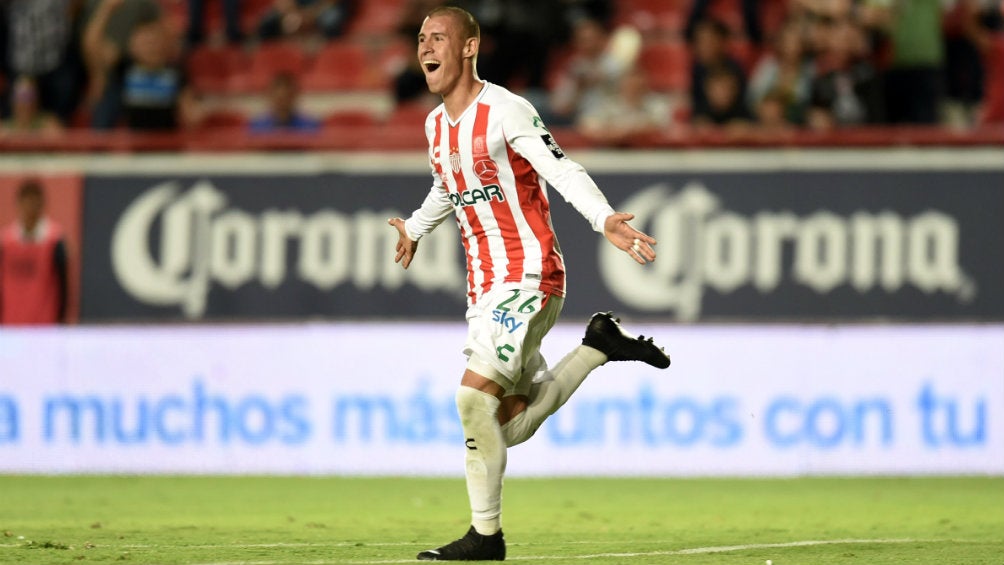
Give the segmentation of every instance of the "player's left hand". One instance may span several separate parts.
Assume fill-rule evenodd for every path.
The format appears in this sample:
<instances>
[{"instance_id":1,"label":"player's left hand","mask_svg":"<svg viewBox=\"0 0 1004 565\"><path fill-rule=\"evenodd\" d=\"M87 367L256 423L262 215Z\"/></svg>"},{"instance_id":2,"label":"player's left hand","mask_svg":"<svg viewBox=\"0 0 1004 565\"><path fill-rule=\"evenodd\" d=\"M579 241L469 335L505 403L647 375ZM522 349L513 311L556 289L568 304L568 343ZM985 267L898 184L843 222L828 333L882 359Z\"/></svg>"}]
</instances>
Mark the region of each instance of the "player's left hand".
<instances>
[{"instance_id":1,"label":"player's left hand","mask_svg":"<svg viewBox=\"0 0 1004 565\"><path fill-rule=\"evenodd\" d=\"M626 252L639 264L645 264L655 260L656 254L652 246L657 244L656 240L652 237L631 227L627 222L634 218L633 214L617 212L606 218L604 225L604 235L613 245Z\"/></svg>"},{"instance_id":2,"label":"player's left hand","mask_svg":"<svg viewBox=\"0 0 1004 565\"><path fill-rule=\"evenodd\" d=\"M418 243L409 238L405 229L404 220L400 218L389 218L388 224L397 229L399 237L396 247L395 263L400 263L407 270L417 250Z\"/></svg>"}]
</instances>

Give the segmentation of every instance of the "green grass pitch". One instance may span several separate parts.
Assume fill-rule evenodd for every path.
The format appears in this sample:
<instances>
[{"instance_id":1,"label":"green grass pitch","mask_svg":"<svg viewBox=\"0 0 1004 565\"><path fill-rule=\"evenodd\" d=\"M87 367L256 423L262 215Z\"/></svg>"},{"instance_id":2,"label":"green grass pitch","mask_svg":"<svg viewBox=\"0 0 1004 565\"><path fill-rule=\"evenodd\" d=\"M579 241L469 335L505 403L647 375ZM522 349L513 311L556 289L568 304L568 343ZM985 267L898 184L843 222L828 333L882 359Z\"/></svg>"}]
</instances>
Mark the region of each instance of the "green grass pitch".
<instances>
[{"instance_id":1,"label":"green grass pitch","mask_svg":"<svg viewBox=\"0 0 1004 565\"><path fill-rule=\"evenodd\" d=\"M504 522L510 561L554 564L701 564L788 565L861 564L1004 565L1004 478L584 479L508 479L504 496ZM0 563L313 564L338 563L411 563L417 551L458 538L467 528L466 493L462 479L297 477L74 477L0 476Z\"/></svg>"}]
</instances>

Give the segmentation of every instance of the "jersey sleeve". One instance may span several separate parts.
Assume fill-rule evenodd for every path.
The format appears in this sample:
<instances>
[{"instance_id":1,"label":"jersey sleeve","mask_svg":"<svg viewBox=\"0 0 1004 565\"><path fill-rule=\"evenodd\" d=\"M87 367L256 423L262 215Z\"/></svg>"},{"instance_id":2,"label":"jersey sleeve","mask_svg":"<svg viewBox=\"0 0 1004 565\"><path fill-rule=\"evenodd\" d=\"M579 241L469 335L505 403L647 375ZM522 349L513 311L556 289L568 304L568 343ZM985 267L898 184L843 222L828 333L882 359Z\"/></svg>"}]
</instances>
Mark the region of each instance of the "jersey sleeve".
<instances>
[{"instance_id":1,"label":"jersey sleeve","mask_svg":"<svg viewBox=\"0 0 1004 565\"><path fill-rule=\"evenodd\" d=\"M429 233L445 220L453 210L453 206L448 197L446 189L439 180L437 174L433 172L435 179L429 192L421 205L405 222L405 229L410 240L417 242L420 238Z\"/></svg>"},{"instance_id":2,"label":"jersey sleeve","mask_svg":"<svg viewBox=\"0 0 1004 565\"><path fill-rule=\"evenodd\" d=\"M417 242L420 238L429 233L445 220L453 210L453 206L448 197L447 189L432 160L433 156L430 147L430 168L433 179L432 187L421 205L405 222L405 231L410 239ZM432 113L426 122L426 133L431 145L432 133Z\"/></svg>"},{"instance_id":3,"label":"jersey sleeve","mask_svg":"<svg viewBox=\"0 0 1004 565\"><path fill-rule=\"evenodd\" d=\"M508 105L503 116L503 128L507 141L515 151L530 162L536 172L540 175L552 186L589 222L595 231L603 232L604 222L614 211L596 184L581 165L567 157L548 131L532 106L527 101L518 101Z\"/></svg>"}]
</instances>

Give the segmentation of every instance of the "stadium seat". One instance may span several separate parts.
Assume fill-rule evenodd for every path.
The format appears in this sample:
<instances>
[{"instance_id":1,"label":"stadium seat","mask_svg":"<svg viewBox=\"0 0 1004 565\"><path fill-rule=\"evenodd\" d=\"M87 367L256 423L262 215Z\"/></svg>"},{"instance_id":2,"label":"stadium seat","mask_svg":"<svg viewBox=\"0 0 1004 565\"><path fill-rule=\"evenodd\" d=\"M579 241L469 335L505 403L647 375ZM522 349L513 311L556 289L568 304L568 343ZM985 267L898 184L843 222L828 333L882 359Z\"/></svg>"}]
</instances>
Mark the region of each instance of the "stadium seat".
<instances>
[{"instance_id":1,"label":"stadium seat","mask_svg":"<svg viewBox=\"0 0 1004 565\"><path fill-rule=\"evenodd\" d=\"M227 128L242 128L246 127L248 120L247 116L241 112L233 110L215 110L207 114L199 124L200 128L208 129Z\"/></svg>"},{"instance_id":2,"label":"stadium seat","mask_svg":"<svg viewBox=\"0 0 1004 565\"><path fill-rule=\"evenodd\" d=\"M374 116L370 112L363 110L340 110L332 113L326 116L323 121L323 127L369 127L375 125L377 121Z\"/></svg>"},{"instance_id":3,"label":"stadium seat","mask_svg":"<svg viewBox=\"0 0 1004 565\"><path fill-rule=\"evenodd\" d=\"M285 73L301 76L307 68L307 56L301 47L293 42L280 42L262 43L256 51L252 53L250 64L244 71L234 76L230 83L234 89L243 92L264 90L276 74Z\"/></svg>"},{"instance_id":4,"label":"stadium seat","mask_svg":"<svg viewBox=\"0 0 1004 565\"><path fill-rule=\"evenodd\" d=\"M1004 123L1004 33L998 32L992 39L991 46L984 55L984 67L986 71L983 102L979 120L983 124L997 124Z\"/></svg>"},{"instance_id":5,"label":"stadium seat","mask_svg":"<svg viewBox=\"0 0 1004 565\"><path fill-rule=\"evenodd\" d=\"M744 38L734 38L729 42L728 49L730 55L740 64L747 74L751 72L759 58L761 53L755 44Z\"/></svg>"},{"instance_id":6,"label":"stadium seat","mask_svg":"<svg viewBox=\"0 0 1004 565\"><path fill-rule=\"evenodd\" d=\"M432 108L427 105L418 103L406 103L397 106L387 119L386 123L388 126L416 128L420 130L424 126L425 120Z\"/></svg>"},{"instance_id":7,"label":"stadium seat","mask_svg":"<svg viewBox=\"0 0 1004 565\"><path fill-rule=\"evenodd\" d=\"M376 57L376 64L379 70L386 78L389 84L391 79L401 72L416 56L416 45L414 41L406 40L400 37L394 37L378 50Z\"/></svg>"},{"instance_id":8,"label":"stadium seat","mask_svg":"<svg viewBox=\"0 0 1004 565\"><path fill-rule=\"evenodd\" d=\"M683 41L672 41L670 42L657 42L646 44L639 55L639 65L648 74L651 86L654 90L663 91L678 91L686 89L689 85L691 59L688 47Z\"/></svg>"},{"instance_id":9,"label":"stadium seat","mask_svg":"<svg viewBox=\"0 0 1004 565\"><path fill-rule=\"evenodd\" d=\"M274 0L242 0L241 5L241 18L243 29L254 32L257 28L263 16L274 4Z\"/></svg>"},{"instance_id":10,"label":"stadium seat","mask_svg":"<svg viewBox=\"0 0 1004 565\"><path fill-rule=\"evenodd\" d=\"M716 0L711 3L708 12L708 16L720 21L730 29L734 35L741 35L745 29L744 24L740 0Z\"/></svg>"},{"instance_id":11,"label":"stadium seat","mask_svg":"<svg viewBox=\"0 0 1004 565\"><path fill-rule=\"evenodd\" d=\"M364 2L359 2L358 7L348 27L348 34L355 36L388 35L394 33L400 21L408 0L368 0Z\"/></svg>"},{"instance_id":12,"label":"stadium seat","mask_svg":"<svg viewBox=\"0 0 1004 565\"><path fill-rule=\"evenodd\" d=\"M204 92L223 92L229 90L231 86L231 80L241 69L246 67L247 61L242 51L236 47L208 48L210 47L201 46L194 49L187 58L187 68L190 82L197 91Z\"/></svg>"},{"instance_id":13,"label":"stadium seat","mask_svg":"<svg viewBox=\"0 0 1004 565\"><path fill-rule=\"evenodd\" d=\"M159 0L157 2L164 20L170 29L177 34L183 34L188 26L188 20L187 7L185 2L179 2L171 0Z\"/></svg>"},{"instance_id":14,"label":"stadium seat","mask_svg":"<svg viewBox=\"0 0 1004 565\"><path fill-rule=\"evenodd\" d=\"M358 43L347 41L335 41L327 44L318 53L312 64L301 79L301 86L305 91L359 90L379 87L386 83L381 78L380 70L374 63L366 47Z\"/></svg>"}]
</instances>

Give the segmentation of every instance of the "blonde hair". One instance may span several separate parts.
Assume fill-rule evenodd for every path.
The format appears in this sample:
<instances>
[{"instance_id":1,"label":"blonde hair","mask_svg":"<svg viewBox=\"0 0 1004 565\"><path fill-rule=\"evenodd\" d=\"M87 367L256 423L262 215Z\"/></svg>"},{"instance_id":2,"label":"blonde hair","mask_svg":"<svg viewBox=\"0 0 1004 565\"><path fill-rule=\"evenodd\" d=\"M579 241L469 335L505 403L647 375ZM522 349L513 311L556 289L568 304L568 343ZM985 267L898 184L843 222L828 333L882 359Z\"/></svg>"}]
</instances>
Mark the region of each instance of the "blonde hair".
<instances>
[{"instance_id":1,"label":"blonde hair","mask_svg":"<svg viewBox=\"0 0 1004 565\"><path fill-rule=\"evenodd\" d=\"M462 8L454 6L440 6L430 11L427 17L431 18L435 16L446 15L455 19L461 26L461 30L464 35L464 39L473 38L480 40L480 27L477 21L471 13Z\"/></svg>"}]
</instances>

